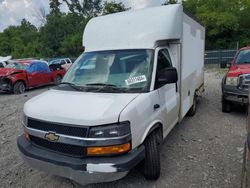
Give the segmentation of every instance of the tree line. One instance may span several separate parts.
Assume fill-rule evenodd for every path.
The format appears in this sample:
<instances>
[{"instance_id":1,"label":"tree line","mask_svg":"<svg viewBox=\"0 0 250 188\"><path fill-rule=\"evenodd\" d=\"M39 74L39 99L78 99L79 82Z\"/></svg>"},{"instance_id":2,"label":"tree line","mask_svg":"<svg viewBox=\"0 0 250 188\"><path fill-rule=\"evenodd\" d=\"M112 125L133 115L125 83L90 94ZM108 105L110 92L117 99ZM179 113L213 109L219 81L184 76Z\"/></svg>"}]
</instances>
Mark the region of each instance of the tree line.
<instances>
[{"instance_id":1,"label":"tree line","mask_svg":"<svg viewBox=\"0 0 250 188\"><path fill-rule=\"evenodd\" d=\"M22 20L20 26L10 26L0 33L0 56L12 55L13 58L23 58L32 57L39 58L50 57L48 58L57 57L77 57L82 51L82 37L83 31L88 21L93 17L103 15L124 11L128 9L122 3L110 2L105 2L103 5L101 0L85 0L81 1L75 0L50 0L50 13L45 16L42 10L38 18L45 23L41 28L37 28L25 19ZM68 13L61 12L60 7L63 1L66 3L69 9Z\"/></svg>"},{"instance_id":2,"label":"tree line","mask_svg":"<svg viewBox=\"0 0 250 188\"><path fill-rule=\"evenodd\" d=\"M102 15L125 11L129 9L121 3L116 3L115 1L102 3L102 0L85 0L81 1L75 0L50 0L50 12L47 16L42 10L39 19L44 23L42 27L37 28L28 21L23 19L20 26L10 26L0 33L0 56L4 56L11 55L15 58L36 57L36 58L49 57L77 57L82 51L82 33L87 23L91 18ZM236 48L238 42L239 46L244 46L250 44L250 0L185 0L183 2L184 8L198 18L206 27L206 49L219 49ZM61 12L60 7L62 2L66 3L69 9L68 13ZM176 3L178 2L174 0L169 0L163 5Z\"/></svg>"}]
</instances>

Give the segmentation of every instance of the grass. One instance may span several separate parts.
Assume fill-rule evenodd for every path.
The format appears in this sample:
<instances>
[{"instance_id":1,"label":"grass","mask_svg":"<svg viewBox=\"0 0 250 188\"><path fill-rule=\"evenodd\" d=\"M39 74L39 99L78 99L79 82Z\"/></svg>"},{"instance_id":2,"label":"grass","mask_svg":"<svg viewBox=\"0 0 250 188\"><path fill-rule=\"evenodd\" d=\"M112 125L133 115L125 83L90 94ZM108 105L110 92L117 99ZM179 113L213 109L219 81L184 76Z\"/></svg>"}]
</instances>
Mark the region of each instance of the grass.
<instances>
[{"instance_id":1,"label":"grass","mask_svg":"<svg viewBox=\"0 0 250 188\"><path fill-rule=\"evenodd\" d=\"M217 74L220 75L225 75L228 70L228 68L220 68L218 69L217 70Z\"/></svg>"}]
</instances>

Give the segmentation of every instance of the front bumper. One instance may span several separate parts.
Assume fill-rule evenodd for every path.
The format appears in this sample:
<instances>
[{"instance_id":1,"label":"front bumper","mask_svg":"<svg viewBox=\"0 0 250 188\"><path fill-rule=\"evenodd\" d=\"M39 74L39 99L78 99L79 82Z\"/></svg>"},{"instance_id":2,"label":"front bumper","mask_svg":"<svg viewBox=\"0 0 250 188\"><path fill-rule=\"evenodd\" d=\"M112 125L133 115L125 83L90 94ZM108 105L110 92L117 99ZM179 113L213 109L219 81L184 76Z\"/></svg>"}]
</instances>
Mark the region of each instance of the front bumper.
<instances>
[{"instance_id":1,"label":"front bumper","mask_svg":"<svg viewBox=\"0 0 250 188\"><path fill-rule=\"evenodd\" d=\"M4 85L0 85L0 91L10 91L12 89L9 87Z\"/></svg>"},{"instance_id":2,"label":"front bumper","mask_svg":"<svg viewBox=\"0 0 250 188\"><path fill-rule=\"evenodd\" d=\"M133 150L127 154L119 156L111 157L106 157L84 158L85 159L71 157L49 151L35 146L25 139L23 135L18 137L17 142L18 147L21 153L24 160L33 167L37 169L41 170L47 173L56 175L71 179L83 185L94 183L107 182L114 181L122 178L127 175L128 172L137 165L140 161L144 159L145 155L145 150L143 145L138 148Z\"/></svg>"},{"instance_id":3,"label":"front bumper","mask_svg":"<svg viewBox=\"0 0 250 188\"><path fill-rule=\"evenodd\" d=\"M242 104L246 104L250 103L248 101L248 91L245 91L240 89L235 86L229 86L222 84L222 91L223 97L224 99L235 103Z\"/></svg>"},{"instance_id":4,"label":"front bumper","mask_svg":"<svg viewBox=\"0 0 250 188\"><path fill-rule=\"evenodd\" d=\"M0 77L0 91L11 91L11 87L10 83L7 82L4 77Z\"/></svg>"}]
</instances>

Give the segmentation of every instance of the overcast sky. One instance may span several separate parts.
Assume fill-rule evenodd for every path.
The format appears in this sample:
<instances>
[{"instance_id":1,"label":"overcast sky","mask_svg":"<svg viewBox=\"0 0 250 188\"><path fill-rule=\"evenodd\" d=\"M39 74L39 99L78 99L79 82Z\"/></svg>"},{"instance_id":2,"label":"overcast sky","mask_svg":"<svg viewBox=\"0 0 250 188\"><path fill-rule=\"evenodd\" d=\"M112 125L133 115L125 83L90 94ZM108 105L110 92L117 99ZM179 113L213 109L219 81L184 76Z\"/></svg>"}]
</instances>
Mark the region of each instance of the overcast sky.
<instances>
[{"instance_id":1,"label":"overcast sky","mask_svg":"<svg viewBox=\"0 0 250 188\"><path fill-rule=\"evenodd\" d=\"M21 20L25 18L33 24L34 24L38 27L41 26L41 21L39 18L40 11L39 11L41 6L45 11L47 14L49 11L49 0L0 0L0 33L4 29L10 25L16 25L20 24ZM133 9L140 9L142 8L161 5L164 1L165 0L115 0L119 2L123 2L127 7L131 7ZM67 6L64 5L60 8L64 11L67 11Z\"/></svg>"}]
</instances>

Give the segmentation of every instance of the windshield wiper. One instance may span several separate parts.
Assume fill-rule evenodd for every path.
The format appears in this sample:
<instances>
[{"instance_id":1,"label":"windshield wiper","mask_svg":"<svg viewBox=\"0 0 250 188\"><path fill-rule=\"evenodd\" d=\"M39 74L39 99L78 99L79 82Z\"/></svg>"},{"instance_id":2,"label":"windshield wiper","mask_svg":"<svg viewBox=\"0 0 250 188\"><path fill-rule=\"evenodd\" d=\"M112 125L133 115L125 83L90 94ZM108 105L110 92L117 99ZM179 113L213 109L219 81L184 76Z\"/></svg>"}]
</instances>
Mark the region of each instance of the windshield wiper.
<instances>
[{"instance_id":1,"label":"windshield wiper","mask_svg":"<svg viewBox=\"0 0 250 188\"><path fill-rule=\"evenodd\" d=\"M117 86L113 84L97 83L93 83L91 84L85 84L88 86L98 86L111 87L117 88Z\"/></svg>"},{"instance_id":2,"label":"windshield wiper","mask_svg":"<svg viewBox=\"0 0 250 188\"><path fill-rule=\"evenodd\" d=\"M78 91L82 91L81 87L73 83L67 82L61 82L60 85L64 84L67 85L68 85L72 88Z\"/></svg>"},{"instance_id":3,"label":"windshield wiper","mask_svg":"<svg viewBox=\"0 0 250 188\"><path fill-rule=\"evenodd\" d=\"M126 92L127 90L126 88L124 91L124 88L121 88L116 85L112 84L98 83L93 83L91 84L86 84L86 86L95 86L97 87L97 91L101 91L116 92Z\"/></svg>"}]
</instances>

